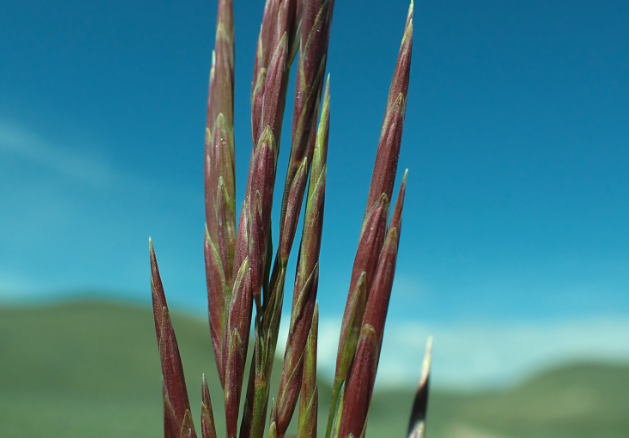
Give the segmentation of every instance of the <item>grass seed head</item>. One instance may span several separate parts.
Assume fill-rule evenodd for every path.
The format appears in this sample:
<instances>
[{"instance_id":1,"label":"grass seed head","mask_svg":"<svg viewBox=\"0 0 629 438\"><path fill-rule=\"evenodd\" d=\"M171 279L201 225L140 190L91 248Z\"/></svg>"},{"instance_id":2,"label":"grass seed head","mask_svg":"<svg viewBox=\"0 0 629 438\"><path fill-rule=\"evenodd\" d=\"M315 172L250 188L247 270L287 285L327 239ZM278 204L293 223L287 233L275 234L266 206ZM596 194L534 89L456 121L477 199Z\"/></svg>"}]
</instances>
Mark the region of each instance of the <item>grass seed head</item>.
<instances>
[{"instance_id":1,"label":"grass seed head","mask_svg":"<svg viewBox=\"0 0 629 438\"><path fill-rule=\"evenodd\" d=\"M281 316L286 272L304 197L306 205L293 294L291 318L277 404L272 402L268 436L283 438L300 396L298 437L316 437L318 393L316 382L316 360L318 317L317 294L326 182L329 127L329 76L321 102L334 0L267 0L257 46L251 95L251 132L253 145L244 198L236 230L234 142L234 29L232 0L219 0L215 49L212 57L206 126L205 171L206 232L204 246L211 338L224 395L227 438L235 438L254 301L256 306L254 351L240 433L240 438L262 438L268 405L269 387ZM341 330L331 412L326 437L330 435L336 417L334 436L364 437L366 418L373 390L396 263L406 182L405 174L389 226L387 220L396 173L405 115L412 47L413 7L411 3L387 104ZM153 248L150 244L153 309L163 376L165 437L196 438L177 343L170 319ZM291 152L281 206L279 245L272 271L271 213L289 73L298 50L297 75L292 126ZM202 437L216 438L209 388L203 377L201 417ZM413 410L409 432L413 437L423 436L425 406ZM427 370L416 397L427 393Z\"/></svg>"},{"instance_id":2,"label":"grass seed head","mask_svg":"<svg viewBox=\"0 0 629 438\"><path fill-rule=\"evenodd\" d=\"M296 18L296 0L268 0L265 9L254 67L254 86L252 92L252 134L254 147L252 153L244 202L236 240L234 267L242 276L239 284L234 280L226 330L231 340L223 348L223 367L225 375L224 387L228 438L236 437L238 414L252 311L252 304L255 299L258 314L263 313L262 292L268 274L271 211L279 146L289 69L288 54ZM266 406L249 405L252 413L266 411ZM261 421L254 417L250 431ZM255 357L263 357L265 352L257 351ZM254 365L253 372L260 374ZM256 346L265 344L257 341Z\"/></svg>"}]
</instances>

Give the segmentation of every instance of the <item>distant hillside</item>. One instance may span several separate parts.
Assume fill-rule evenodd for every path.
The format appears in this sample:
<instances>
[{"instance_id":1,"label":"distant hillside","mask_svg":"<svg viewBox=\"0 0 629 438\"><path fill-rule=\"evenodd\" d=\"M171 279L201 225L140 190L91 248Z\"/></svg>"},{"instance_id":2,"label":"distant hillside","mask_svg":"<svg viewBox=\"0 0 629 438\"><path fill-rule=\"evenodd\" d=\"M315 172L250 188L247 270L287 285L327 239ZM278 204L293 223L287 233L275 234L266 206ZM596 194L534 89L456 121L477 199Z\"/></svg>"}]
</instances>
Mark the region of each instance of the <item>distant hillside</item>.
<instances>
[{"instance_id":1,"label":"distant hillside","mask_svg":"<svg viewBox=\"0 0 629 438\"><path fill-rule=\"evenodd\" d=\"M430 438L619 438L629 438L629 365L575 364L546 372L510 390L470 394L433 392L430 399L428 429ZM399 393L381 393L374 402L372 412L373 430L379 436L387 436L383 426L386 419L392 417L396 410L396 400L401 399ZM403 410L398 401L399 410Z\"/></svg>"},{"instance_id":2,"label":"distant hillside","mask_svg":"<svg viewBox=\"0 0 629 438\"><path fill-rule=\"evenodd\" d=\"M48 307L0 308L0 437L29 437L157 437L161 435L161 378L152 315L148 309L101 303L76 303ZM550 371L508 391L472 394L433 392L430 400L428 438L629 438L629 366L581 364ZM223 419L222 395L213 360L207 324L203 321L174 313L173 320L181 349L195 420L200 415L200 374L205 372L209 379L216 419ZM398 391L375 394L368 427L368 437L404 437L412 396L412 391ZM320 384L320 432L328 412L329 386ZM277 380L270 394L277 394ZM219 436L223 436L223 425L219 424Z\"/></svg>"}]
</instances>

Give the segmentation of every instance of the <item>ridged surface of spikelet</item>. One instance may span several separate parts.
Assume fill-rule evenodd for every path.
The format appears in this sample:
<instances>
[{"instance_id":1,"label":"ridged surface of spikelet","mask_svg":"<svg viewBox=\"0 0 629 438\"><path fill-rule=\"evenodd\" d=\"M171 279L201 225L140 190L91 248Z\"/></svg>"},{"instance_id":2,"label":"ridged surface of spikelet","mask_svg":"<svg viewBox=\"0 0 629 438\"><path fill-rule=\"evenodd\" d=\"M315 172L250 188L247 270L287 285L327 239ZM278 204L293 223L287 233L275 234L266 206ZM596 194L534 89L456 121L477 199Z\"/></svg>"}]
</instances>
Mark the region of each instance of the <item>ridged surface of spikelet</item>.
<instances>
[{"instance_id":1,"label":"ridged surface of spikelet","mask_svg":"<svg viewBox=\"0 0 629 438\"><path fill-rule=\"evenodd\" d=\"M234 108L234 45L233 8L231 0L219 0L215 49L213 53L209 88L206 127L205 162L205 203L206 215L205 258L208 299L208 309L211 337L221 385L224 381L224 374L222 366L223 344L227 319L227 312L231 294L235 245L235 193L234 130L233 122Z\"/></svg>"}]
</instances>

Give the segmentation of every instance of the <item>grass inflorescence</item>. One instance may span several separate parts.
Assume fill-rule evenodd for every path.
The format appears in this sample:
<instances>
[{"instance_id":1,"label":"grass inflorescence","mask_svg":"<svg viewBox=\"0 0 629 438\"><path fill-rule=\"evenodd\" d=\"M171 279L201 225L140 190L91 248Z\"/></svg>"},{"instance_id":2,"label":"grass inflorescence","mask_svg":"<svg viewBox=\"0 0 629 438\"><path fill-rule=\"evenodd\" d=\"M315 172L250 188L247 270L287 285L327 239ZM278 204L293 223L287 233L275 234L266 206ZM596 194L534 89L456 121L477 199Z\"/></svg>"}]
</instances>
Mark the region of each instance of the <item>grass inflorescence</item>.
<instances>
[{"instance_id":1,"label":"grass inflorescence","mask_svg":"<svg viewBox=\"0 0 629 438\"><path fill-rule=\"evenodd\" d=\"M204 245L210 330L217 371L223 394L227 438L262 438L268 429L268 436L283 438L297 409L298 438L317 437L318 398L316 357L317 351L319 260L323 229L330 117L330 81L325 76L334 0L266 0L257 47L251 93L251 135L253 144L247 183L236 227L234 105L234 26L232 1L219 0L215 48L213 53L208 99L205 151L205 197L206 229ZM411 1L388 98L342 324L325 438L358 438L364 436L375 381L400 242L407 172L403 178L390 220L389 215L406 112L413 39L413 5ZM154 319L163 374L164 436L179 438L196 437L178 345L170 317L152 243L150 243L151 277ZM290 71L294 62L297 68L289 162L282 197L277 246L273 249L271 221L282 126ZM271 399L270 389L286 282L286 273L305 197L305 211L293 290L289 331L277 395ZM419 437L424 435L429 365L425 366L411 415L408 436ZM217 437L209 386L203 376L202 385L201 437ZM247 375L249 336L253 324L254 336Z\"/></svg>"}]
</instances>

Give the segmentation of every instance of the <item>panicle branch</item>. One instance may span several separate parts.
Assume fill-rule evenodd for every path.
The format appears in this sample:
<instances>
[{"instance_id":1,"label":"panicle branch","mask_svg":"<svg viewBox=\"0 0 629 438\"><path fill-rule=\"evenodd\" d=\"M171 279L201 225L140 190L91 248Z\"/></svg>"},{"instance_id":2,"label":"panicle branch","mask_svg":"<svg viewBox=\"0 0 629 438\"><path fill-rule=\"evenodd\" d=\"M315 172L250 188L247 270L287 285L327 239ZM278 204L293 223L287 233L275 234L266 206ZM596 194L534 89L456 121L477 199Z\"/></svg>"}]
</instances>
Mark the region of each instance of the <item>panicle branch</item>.
<instances>
[{"instance_id":1,"label":"panicle branch","mask_svg":"<svg viewBox=\"0 0 629 438\"><path fill-rule=\"evenodd\" d=\"M241 429L241 437L261 437L263 433L269 394L268 383L271 375L282 308L287 263L292 247L316 141L316 126L322 88L333 2L316 0L307 2L297 1L297 32L293 45L300 47L295 95L291 156L287 173L280 220L279 244L273 270L268 287L263 287L261 318L256 318L254 362L247 392L247 397ZM276 432L280 437L284 434L287 413L285 399L280 397L278 401ZM319 146L319 161L317 165L325 164L325 156L327 149L327 127L329 119L322 115L320 129L325 135ZM271 69L266 72L258 67L263 65L266 51L262 48L258 53L256 64L259 77L266 75L267 83ZM304 321L310 321L312 303L312 299L308 302ZM270 38L268 28L263 24L261 40ZM305 278L295 286L296 293L305 287ZM259 97L254 97L253 102L254 121ZM269 247L267 243L266 269L270 268ZM320 180L321 166L316 171L319 185L323 184L325 179ZM278 7L268 2L266 14ZM291 400L289 412L292 416L296 401ZM317 287L312 278L307 284L308 288ZM312 236L312 225L304 235ZM308 244L312 249L318 251L318 245ZM254 87L254 96L260 88ZM314 268L309 265L309 275ZM308 206L316 201L308 201Z\"/></svg>"},{"instance_id":2,"label":"panicle branch","mask_svg":"<svg viewBox=\"0 0 629 438\"><path fill-rule=\"evenodd\" d=\"M324 213L327 152L327 146L329 131L330 105L329 80L328 80L323 103L313 159L312 171L309 184L305 215L295 280L289 330L277 403L277 430L280 437L284 435L294 411L300 391L304 352L314 309L317 291L319 274L319 261Z\"/></svg>"},{"instance_id":3,"label":"panicle branch","mask_svg":"<svg viewBox=\"0 0 629 438\"><path fill-rule=\"evenodd\" d=\"M261 299L262 287L267 283L269 250L271 245L270 222L279 144L289 70L291 39L295 35L297 6L297 0L267 0L259 38L254 70L254 84L252 90L252 129L253 147L244 202L240 217L233 267L239 271L233 285L223 349L224 388L227 430L228 438L236 437L239 407L253 306L255 300L259 319L263 310ZM256 354L257 359L266 354ZM246 425L245 429L252 429Z\"/></svg>"}]
</instances>

